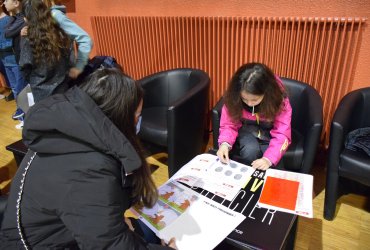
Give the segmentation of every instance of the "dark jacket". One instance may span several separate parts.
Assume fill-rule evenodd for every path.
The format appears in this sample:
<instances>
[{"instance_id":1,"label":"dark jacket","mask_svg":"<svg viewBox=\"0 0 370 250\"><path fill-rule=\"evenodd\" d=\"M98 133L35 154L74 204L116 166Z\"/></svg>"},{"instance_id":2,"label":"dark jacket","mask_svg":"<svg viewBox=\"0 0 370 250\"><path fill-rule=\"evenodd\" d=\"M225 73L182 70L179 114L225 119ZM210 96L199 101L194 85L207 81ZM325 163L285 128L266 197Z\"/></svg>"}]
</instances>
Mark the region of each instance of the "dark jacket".
<instances>
[{"instance_id":1,"label":"dark jacket","mask_svg":"<svg viewBox=\"0 0 370 250\"><path fill-rule=\"evenodd\" d=\"M16 202L21 183L21 179L30 160L30 156L37 152L26 174L21 203L21 224L25 238L29 246L33 249L133 249L159 248L163 247L152 245L146 246L145 242L128 228L123 219L123 213L130 205L130 190L129 183L126 173L130 173L142 165L140 158L128 140L102 112L88 95L77 87L73 87L63 95L59 94L47 98L33 106L27 113L23 130L23 141L30 149L20 166L13 180L7 207L3 221L0 237L0 249L18 249L21 244L17 229L16 214Z\"/></svg>"},{"instance_id":2,"label":"dark jacket","mask_svg":"<svg viewBox=\"0 0 370 250\"><path fill-rule=\"evenodd\" d=\"M360 128L352 131L348 133L345 143L345 148L350 150L355 151L363 152L370 156L370 127L363 127L365 128Z\"/></svg>"},{"instance_id":3,"label":"dark jacket","mask_svg":"<svg viewBox=\"0 0 370 250\"><path fill-rule=\"evenodd\" d=\"M8 38L12 38L13 40L13 48L17 63L18 63L20 59L21 47L21 38L22 40L20 33L21 29L26 26L23 13L19 12L21 13L18 13L14 16L6 27L5 30L5 37Z\"/></svg>"},{"instance_id":4,"label":"dark jacket","mask_svg":"<svg viewBox=\"0 0 370 250\"><path fill-rule=\"evenodd\" d=\"M13 39L11 38L6 38L5 35L5 29L9 23L9 22L13 21L13 17L5 15L5 16L1 17L0 20L0 59L5 67L18 67L14 53L13 44Z\"/></svg>"}]
</instances>

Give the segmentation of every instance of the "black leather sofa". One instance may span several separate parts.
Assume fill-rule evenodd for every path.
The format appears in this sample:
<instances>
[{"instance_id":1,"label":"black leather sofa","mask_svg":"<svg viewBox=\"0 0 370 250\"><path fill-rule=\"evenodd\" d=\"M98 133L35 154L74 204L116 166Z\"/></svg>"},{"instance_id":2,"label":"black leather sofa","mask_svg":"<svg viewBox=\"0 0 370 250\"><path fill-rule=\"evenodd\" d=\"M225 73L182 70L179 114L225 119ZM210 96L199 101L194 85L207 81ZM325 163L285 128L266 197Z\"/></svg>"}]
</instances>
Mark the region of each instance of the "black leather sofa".
<instances>
[{"instance_id":1,"label":"black leather sofa","mask_svg":"<svg viewBox=\"0 0 370 250\"><path fill-rule=\"evenodd\" d=\"M368 187L370 186L370 156L361 150L355 151L345 148L345 142L347 137L350 132L360 128L370 127L370 87L353 91L344 96L337 107L331 122L327 172L324 211L324 218L328 220L333 220L335 215L337 199L347 190L345 186L351 183L359 183ZM352 182L347 182L348 179Z\"/></svg>"},{"instance_id":2,"label":"black leather sofa","mask_svg":"<svg viewBox=\"0 0 370 250\"><path fill-rule=\"evenodd\" d=\"M156 73L139 80L145 92L142 114L142 122L139 136L146 148L154 149L159 148L168 153L168 161L169 175L171 176L180 168L198 154L202 153L205 146L205 137L207 121L208 100L210 80L208 74L201 70L186 68L179 68Z\"/></svg>"}]
</instances>

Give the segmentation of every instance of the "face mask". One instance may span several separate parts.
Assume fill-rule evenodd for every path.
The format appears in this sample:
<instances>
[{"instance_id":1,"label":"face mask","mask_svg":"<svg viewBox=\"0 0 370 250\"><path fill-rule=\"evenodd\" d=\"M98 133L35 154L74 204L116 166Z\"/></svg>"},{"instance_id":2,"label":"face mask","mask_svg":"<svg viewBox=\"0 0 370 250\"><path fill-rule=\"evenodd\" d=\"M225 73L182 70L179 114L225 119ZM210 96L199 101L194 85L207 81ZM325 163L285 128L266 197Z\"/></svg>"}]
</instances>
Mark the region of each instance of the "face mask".
<instances>
[{"instance_id":1,"label":"face mask","mask_svg":"<svg viewBox=\"0 0 370 250\"><path fill-rule=\"evenodd\" d=\"M140 131L141 124L142 118L142 116L139 116L138 121L136 125L136 133L137 135Z\"/></svg>"}]
</instances>

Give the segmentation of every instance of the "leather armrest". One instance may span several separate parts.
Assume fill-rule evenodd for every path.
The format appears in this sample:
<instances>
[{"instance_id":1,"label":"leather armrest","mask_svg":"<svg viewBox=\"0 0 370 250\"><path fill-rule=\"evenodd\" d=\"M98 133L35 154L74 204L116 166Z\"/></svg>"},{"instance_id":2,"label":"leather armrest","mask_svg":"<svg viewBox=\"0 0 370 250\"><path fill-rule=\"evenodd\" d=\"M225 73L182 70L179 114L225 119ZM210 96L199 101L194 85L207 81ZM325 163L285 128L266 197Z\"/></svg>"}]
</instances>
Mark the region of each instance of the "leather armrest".
<instances>
[{"instance_id":1,"label":"leather armrest","mask_svg":"<svg viewBox=\"0 0 370 250\"><path fill-rule=\"evenodd\" d=\"M203 89L208 89L209 85L209 80L208 80L204 78L196 85L185 94L185 95L174 102L169 104L169 110L178 108L179 107L183 105L191 105L191 100L191 99L196 98L196 97L202 90ZM190 104L187 103L189 103L190 101Z\"/></svg>"},{"instance_id":2,"label":"leather armrest","mask_svg":"<svg viewBox=\"0 0 370 250\"><path fill-rule=\"evenodd\" d=\"M305 139L304 144L304 160L303 160L300 172L303 173L309 173L312 167L321 135L323 124L323 107L322 100L319 94L312 87L308 86L305 90L305 94L307 95L307 110L301 115L304 115L304 131L301 131Z\"/></svg>"},{"instance_id":3,"label":"leather armrest","mask_svg":"<svg viewBox=\"0 0 370 250\"><path fill-rule=\"evenodd\" d=\"M202 151L205 129L208 100L208 94L210 81L208 77L205 77L187 93L183 97L172 103L168 109L167 114L168 143L169 165L179 168L196 155Z\"/></svg>"},{"instance_id":4,"label":"leather armrest","mask_svg":"<svg viewBox=\"0 0 370 250\"><path fill-rule=\"evenodd\" d=\"M306 111L306 115L302 114L305 118L306 117L305 121L306 129L306 134L310 135L309 134L311 129L316 126L321 126L322 128L323 122L323 105L322 100L320 96L312 87L308 87L305 91L306 91L308 103L308 107Z\"/></svg>"},{"instance_id":5,"label":"leather armrest","mask_svg":"<svg viewBox=\"0 0 370 250\"><path fill-rule=\"evenodd\" d=\"M332 123L338 124L337 126L343 127L342 128L343 132L345 136L351 131L358 128L355 124L353 119L355 119L355 117L353 117L354 111L358 111L356 109L360 108L360 103L359 103L362 97L360 92L355 91L348 94L341 100L337 108L332 120Z\"/></svg>"}]
</instances>

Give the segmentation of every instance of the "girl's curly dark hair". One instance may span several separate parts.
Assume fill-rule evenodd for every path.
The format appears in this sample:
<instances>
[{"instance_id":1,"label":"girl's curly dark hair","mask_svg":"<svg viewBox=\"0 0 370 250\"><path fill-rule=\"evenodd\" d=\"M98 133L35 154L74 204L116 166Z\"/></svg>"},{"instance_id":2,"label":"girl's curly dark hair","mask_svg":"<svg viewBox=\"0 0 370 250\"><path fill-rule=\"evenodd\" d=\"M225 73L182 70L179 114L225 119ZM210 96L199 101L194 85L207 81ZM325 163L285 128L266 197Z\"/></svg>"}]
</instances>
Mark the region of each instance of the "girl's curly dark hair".
<instances>
[{"instance_id":1,"label":"girl's curly dark hair","mask_svg":"<svg viewBox=\"0 0 370 250\"><path fill-rule=\"evenodd\" d=\"M282 102L286 95L285 90L278 84L273 72L265 65L260 63L249 63L243 65L236 71L231 79L227 90L224 96L225 104L233 120L237 121L241 119L243 106L242 100L240 94L242 90L254 95L264 95L264 97L260 104L259 113L269 120L273 120L278 112L280 111Z\"/></svg>"},{"instance_id":2,"label":"girl's curly dark hair","mask_svg":"<svg viewBox=\"0 0 370 250\"><path fill-rule=\"evenodd\" d=\"M22 10L28 23L28 37L32 50L32 54L36 63L43 63L52 64L58 62L60 58L64 56L69 57L69 53L71 48L71 42L68 36L58 25L54 20L49 9L43 2L42 0L25 0L22 4Z\"/></svg>"}]
</instances>

